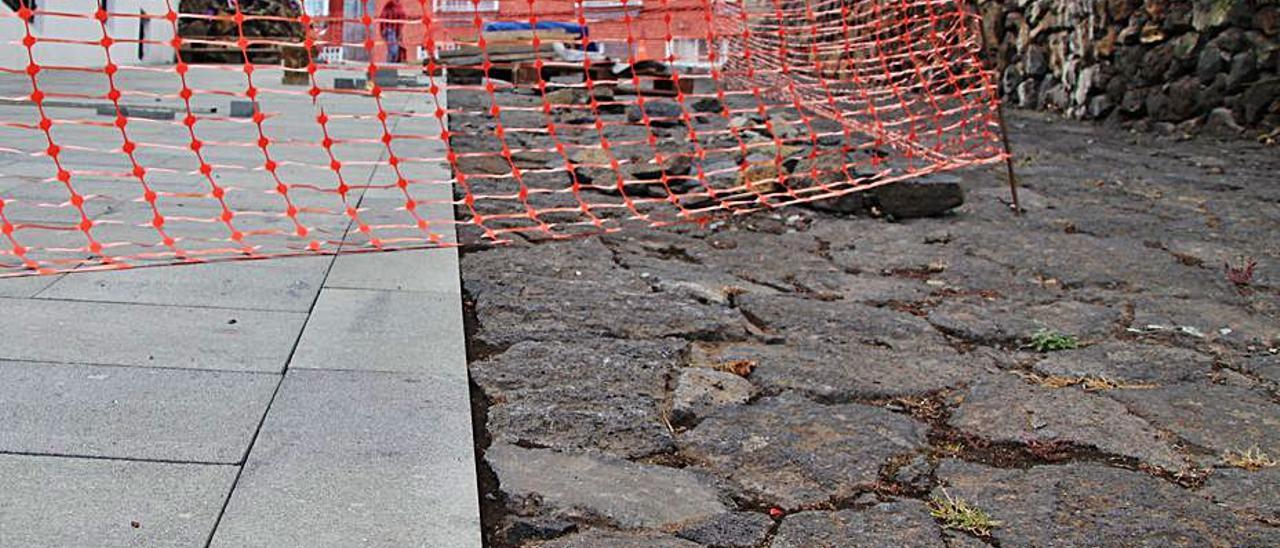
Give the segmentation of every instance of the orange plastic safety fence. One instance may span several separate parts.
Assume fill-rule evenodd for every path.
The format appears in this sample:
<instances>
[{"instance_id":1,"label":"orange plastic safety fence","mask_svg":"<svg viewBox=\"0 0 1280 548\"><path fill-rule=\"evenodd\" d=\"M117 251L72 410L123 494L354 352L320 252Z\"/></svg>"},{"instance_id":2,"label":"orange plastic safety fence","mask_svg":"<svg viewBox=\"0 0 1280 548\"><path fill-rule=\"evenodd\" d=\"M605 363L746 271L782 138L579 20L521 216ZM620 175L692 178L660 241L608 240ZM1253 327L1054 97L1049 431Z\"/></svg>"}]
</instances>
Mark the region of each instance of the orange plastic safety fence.
<instances>
[{"instance_id":1,"label":"orange plastic safety fence","mask_svg":"<svg viewBox=\"0 0 1280 548\"><path fill-rule=\"evenodd\" d=\"M641 225L701 222L716 216L823 200L922 175L1001 160L993 83L978 59L973 17L959 0L451 0L4 0L0 11L0 188L0 276L302 254L371 251L572 237Z\"/></svg>"}]
</instances>

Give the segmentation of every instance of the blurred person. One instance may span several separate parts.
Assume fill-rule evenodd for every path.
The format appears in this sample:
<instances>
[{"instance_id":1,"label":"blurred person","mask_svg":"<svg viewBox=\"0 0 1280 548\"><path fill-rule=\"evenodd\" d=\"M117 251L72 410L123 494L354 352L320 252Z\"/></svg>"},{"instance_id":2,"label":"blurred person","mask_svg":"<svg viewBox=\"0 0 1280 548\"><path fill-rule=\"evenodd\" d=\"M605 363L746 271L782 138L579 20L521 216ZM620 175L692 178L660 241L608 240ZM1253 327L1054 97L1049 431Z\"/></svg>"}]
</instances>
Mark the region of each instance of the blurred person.
<instances>
[{"instance_id":1,"label":"blurred person","mask_svg":"<svg viewBox=\"0 0 1280 548\"><path fill-rule=\"evenodd\" d=\"M406 16L399 0L390 0L383 8L380 15L379 32L387 47L386 62L397 63L404 61L404 50L401 45L402 39L403 20Z\"/></svg>"}]
</instances>

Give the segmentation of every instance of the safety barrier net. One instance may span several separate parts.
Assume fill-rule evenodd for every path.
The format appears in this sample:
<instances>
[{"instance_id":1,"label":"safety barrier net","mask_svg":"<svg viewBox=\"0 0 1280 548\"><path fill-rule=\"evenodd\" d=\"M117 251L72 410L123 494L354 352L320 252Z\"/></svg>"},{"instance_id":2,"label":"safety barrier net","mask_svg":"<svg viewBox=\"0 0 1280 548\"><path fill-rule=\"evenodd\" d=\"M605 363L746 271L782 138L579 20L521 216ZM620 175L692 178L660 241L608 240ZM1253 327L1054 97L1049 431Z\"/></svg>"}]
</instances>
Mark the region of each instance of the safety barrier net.
<instances>
[{"instance_id":1,"label":"safety barrier net","mask_svg":"<svg viewBox=\"0 0 1280 548\"><path fill-rule=\"evenodd\" d=\"M318 253L357 252L564 238L641 226L694 222L798 203L823 201L913 177L1001 160L993 83L978 58L976 22L960 0L538 0L3 0L0 12L0 276Z\"/></svg>"}]
</instances>

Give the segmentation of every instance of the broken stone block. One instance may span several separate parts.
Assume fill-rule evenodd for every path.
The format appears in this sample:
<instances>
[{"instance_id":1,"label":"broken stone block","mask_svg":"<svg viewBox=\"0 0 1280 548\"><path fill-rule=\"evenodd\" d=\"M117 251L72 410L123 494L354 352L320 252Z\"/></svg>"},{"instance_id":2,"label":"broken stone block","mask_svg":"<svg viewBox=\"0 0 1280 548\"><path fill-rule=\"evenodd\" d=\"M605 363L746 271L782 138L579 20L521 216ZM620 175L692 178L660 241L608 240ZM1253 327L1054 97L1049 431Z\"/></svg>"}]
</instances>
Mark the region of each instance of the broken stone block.
<instances>
[{"instance_id":1,"label":"broken stone block","mask_svg":"<svg viewBox=\"0 0 1280 548\"><path fill-rule=\"evenodd\" d=\"M1133 458L1143 463L1176 472L1186 468L1186 463L1158 430L1142 418L1129 412L1123 405L1103 395L1087 393L1075 387L1057 389L1035 386L1009 375L1003 374L983 378L975 382L948 422L953 428L999 443L1051 444L1057 442L1094 447L1104 452Z\"/></svg>"},{"instance_id":2,"label":"broken stone block","mask_svg":"<svg viewBox=\"0 0 1280 548\"><path fill-rule=\"evenodd\" d=\"M721 548L752 548L760 545L764 541L773 525L773 520L762 514L747 512L734 512L717 515L690 523L677 532L678 537L695 542L700 545Z\"/></svg>"},{"instance_id":3,"label":"broken stone block","mask_svg":"<svg viewBox=\"0 0 1280 548\"><path fill-rule=\"evenodd\" d=\"M788 509L812 506L867 490L878 482L880 468L887 459L900 454L922 450L926 441L927 425L880 407L853 404L841 405L820 405L791 392L750 405L730 408L705 419L680 440L681 453L704 463L713 472L734 482L766 503Z\"/></svg>"},{"instance_id":4,"label":"broken stone block","mask_svg":"<svg viewBox=\"0 0 1280 548\"><path fill-rule=\"evenodd\" d=\"M718 491L702 478L689 471L661 466L633 463L625 460L594 455L522 448L500 443L489 448L485 456L498 478L503 492L516 506L531 505L559 512L562 517L603 520L622 528L664 528L724 513L728 510L720 500Z\"/></svg>"},{"instance_id":5,"label":"broken stone block","mask_svg":"<svg viewBox=\"0 0 1280 548\"><path fill-rule=\"evenodd\" d=\"M544 97L547 103L554 105L564 105L581 104L586 102L586 95L584 90L580 88L563 88L553 91L547 92Z\"/></svg>"},{"instance_id":6,"label":"broken stone block","mask_svg":"<svg viewBox=\"0 0 1280 548\"><path fill-rule=\"evenodd\" d=\"M754 388L749 381L737 375L722 371L700 368L686 368L681 371L673 396L672 407L673 421L687 424L722 408L742 404L748 401L755 392Z\"/></svg>"},{"instance_id":7,"label":"broken stone block","mask_svg":"<svg viewBox=\"0 0 1280 548\"><path fill-rule=\"evenodd\" d=\"M598 548L602 547L617 548L699 548L698 544L681 539L658 533L644 532L618 532L601 529L593 529L588 531L557 539L540 545L541 548Z\"/></svg>"},{"instance_id":8,"label":"broken stone block","mask_svg":"<svg viewBox=\"0 0 1280 548\"><path fill-rule=\"evenodd\" d=\"M899 182L874 188L866 191L883 214L900 219L941 216L964 203L964 191L957 177L929 176Z\"/></svg>"},{"instance_id":9,"label":"broken stone block","mask_svg":"<svg viewBox=\"0 0 1280 548\"><path fill-rule=\"evenodd\" d=\"M693 102L691 106L695 111L703 113L722 113L724 109L723 103L719 99L707 97L699 99Z\"/></svg>"},{"instance_id":10,"label":"broken stone block","mask_svg":"<svg viewBox=\"0 0 1280 548\"><path fill-rule=\"evenodd\" d=\"M496 442L522 443L567 450L594 450L629 458L667 450L672 447L671 434L660 418L669 368L677 362L681 346L668 343L633 341L613 341L588 345L533 342L520 342L502 354L471 364L471 373L474 381L494 403L490 408L487 426ZM597 357L604 351L609 357L604 364Z\"/></svg>"},{"instance_id":11,"label":"broken stone block","mask_svg":"<svg viewBox=\"0 0 1280 548\"><path fill-rule=\"evenodd\" d=\"M656 127L675 127L685 124L682 118L683 110L680 104L666 100L647 100L644 104L642 114L639 106L632 106L627 113L628 122L635 123L642 123L646 113L649 118L649 125Z\"/></svg>"},{"instance_id":12,"label":"broken stone block","mask_svg":"<svg viewBox=\"0 0 1280 548\"><path fill-rule=\"evenodd\" d=\"M509 546L520 546L527 542L556 538L572 532L578 527L571 521L553 518L531 518L519 516L511 516L503 528L503 536Z\"/></svg>"},{"instance_id":13,"label":"broken stone block","mask_svg":"<svg viewBox=\"0 0 1280 548\"><path fill-rule=\"evenodd\" d=\"M992 530L992 536L1003 546L1098 546L1114 544L1117 538L1135 545L1202 546L1274 546L1280 539L1280 532L1235 515L1194 493L1140 471L1125 470L1095 463L1074 463L1057 466L1037 466L1026 469L999 469L973 463L945 459L939 466L936 475L940 485L933 496L943 497L943 492L985 511L1000 524Z\"/></svg>"},{"instance_id":14,"label":"broken stone block","mask_svg":"<svg viewBox=\"0 0 1280 548\"><path fill-rule=\"evenodd\" d=\"M820 546L898 546L943 547L947 546L942 537L942 532L929 513L928 509L923 502L912 500L903 500L873 506L863 510L848 509L836 512L816 511L806 511L789 516L784 519L772 544L772 548L796 548Z\"/></svg>"},{"instance_id":15,"label":"broken stone block","mask_svg":"<svg viewBox=\"0 0 1280 548\"><path fill-rule=\"evenodd\" d=\"M1231 510L1256 515L1265 519L1280 520L1280 468L1273 467L1257 470L1248 470L1233 468L1214 470L1199 493L1208 497L1214 502Z\"/></svg>"}]
</instances>

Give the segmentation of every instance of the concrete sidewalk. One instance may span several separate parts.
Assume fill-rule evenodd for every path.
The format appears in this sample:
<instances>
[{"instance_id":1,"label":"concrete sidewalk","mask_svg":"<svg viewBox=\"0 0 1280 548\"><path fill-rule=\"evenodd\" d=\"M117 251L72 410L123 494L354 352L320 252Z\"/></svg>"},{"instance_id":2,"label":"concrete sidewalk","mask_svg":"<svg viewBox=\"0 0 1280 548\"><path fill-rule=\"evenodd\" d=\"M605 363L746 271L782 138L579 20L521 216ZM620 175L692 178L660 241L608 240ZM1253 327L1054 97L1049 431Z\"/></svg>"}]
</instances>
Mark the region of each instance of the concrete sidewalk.
<instances>
[{"instance_id":1,"label":"concrete sidewalk","mask_svg":"<svg viewBox=\"0 0 1280 548\"><path fill-rule=\"evenodd\" d=\"M480 546L480 529L456 250L429 250L154 268L0 280L0 545L30 547L170 546L179 547ZM272 99L263 109L281 113L281 128L313 118L313 107L303 99ZM347 151L351 163L371 162L363 177L379 177L380 146ZM416 118L398 121L401 132L436 136L434 121ZM435 109L426 93L396 96L400 109ZM0 166L0 189L15 181L4 174L22 172L34 158ZM370 191L362 197L370 203L385 198ZM103 211L103 219L130 212ZM10 105L3 116L23 111Z\"/></svg>"}]
</instances>

